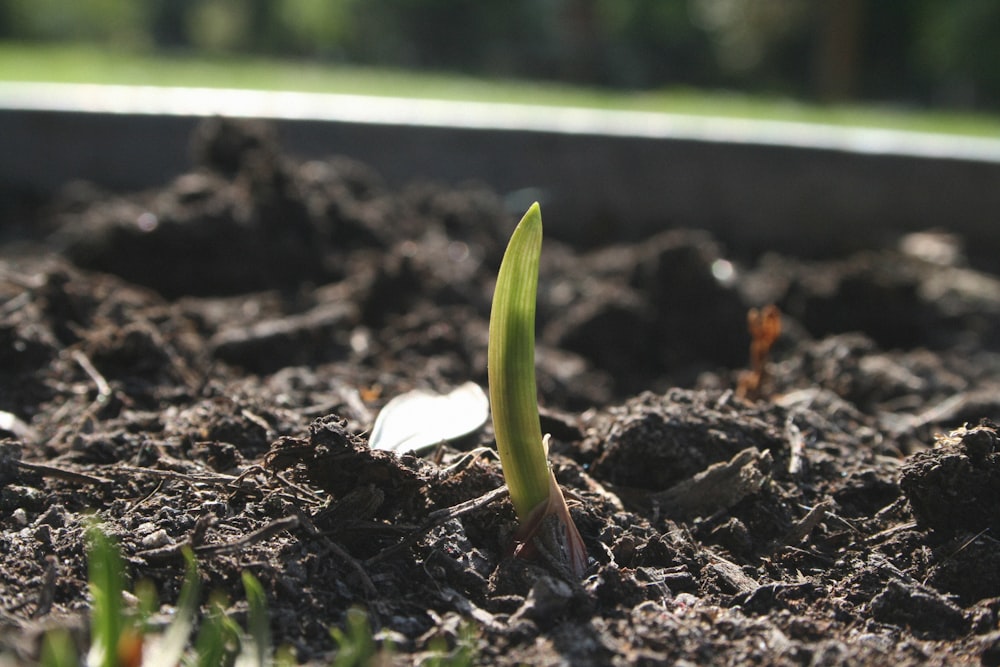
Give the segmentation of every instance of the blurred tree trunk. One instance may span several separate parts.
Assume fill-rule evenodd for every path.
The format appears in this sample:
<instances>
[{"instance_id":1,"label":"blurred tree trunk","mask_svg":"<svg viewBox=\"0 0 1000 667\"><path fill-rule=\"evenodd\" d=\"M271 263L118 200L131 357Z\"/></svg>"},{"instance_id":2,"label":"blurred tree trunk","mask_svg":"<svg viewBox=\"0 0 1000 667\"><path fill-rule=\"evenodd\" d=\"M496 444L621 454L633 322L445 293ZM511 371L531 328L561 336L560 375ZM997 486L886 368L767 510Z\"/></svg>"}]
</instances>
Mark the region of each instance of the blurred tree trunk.
<instances>
[{"instance_id":1,"label":"blurred tree trunk","mask_svg":"<svg viewBox=\"0 0 1000 667\"><path fill-rule=\"evenodd\" d=\"M564 56L563 70L570 80L589 84L602 83L601 60L601 33L597 8L595 0L570 0L566 4L562 15L563 25L569 46Z\"/></svg>"},{"instance_id":2,"label":"blurred tree trunk","mask_svg":"<svg viewBox=\"0 0 1000 667\"><path fill-rule=\"evenodd\" d=\"M275 27L278 23L274 20L275 4L270 0L250 0L246 9L249 14L249 33L246 37L247 43L251 51L260 49L266 52L274 52L279 42L278 37L275 33Z\"/></svg>"},{"instance_id":3,"label":"blurred tree trunk","mask_svg":"<svg viewBox=\"0 0 1000 667\"><path fill-rule=\"evenodd\" d=\"M157 0L151 3L151 12L150 30L155 44L159 47L178 47L190 45L190 37L188 33L188 14L192 5L191 0Z\"/></svg>"},{"instance_id":4,"label":"blurred tree trunk","mask_svg":"<svg viewBox=\"0 0 1000 667\"><path fill-rule=\"evenodd\" d=\"M819 37L817 47L815 89L818 99L828 103L850 100L856 92L860 61L861 34L865 11L865 0L819 0Z\"/></svg>"}]
</instances>

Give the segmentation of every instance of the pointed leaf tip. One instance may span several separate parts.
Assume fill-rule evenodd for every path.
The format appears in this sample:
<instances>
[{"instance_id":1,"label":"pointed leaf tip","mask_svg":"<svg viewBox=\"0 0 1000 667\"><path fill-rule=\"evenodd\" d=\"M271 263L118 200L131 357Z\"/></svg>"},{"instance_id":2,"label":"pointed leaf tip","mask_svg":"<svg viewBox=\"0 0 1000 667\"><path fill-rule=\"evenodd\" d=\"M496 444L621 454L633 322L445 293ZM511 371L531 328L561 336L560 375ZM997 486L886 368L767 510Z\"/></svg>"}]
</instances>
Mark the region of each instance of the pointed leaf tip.
<instances>
[{"instance_id":1,"label":"pointed leaf tip","mask_svg":"<svg viewBox=\"0 0 1000 667\"><path fill-rule=\"evenodd\" d=\"M512 234L499 269L491 312L488 351L489 388L497 446L512 501L519 516L523 520L535 506L547 500L549 492L549 474L539 421L534 363L536 298L542 240L541 208L535 203L525 213Z\"/></svg>"}]
</instances>

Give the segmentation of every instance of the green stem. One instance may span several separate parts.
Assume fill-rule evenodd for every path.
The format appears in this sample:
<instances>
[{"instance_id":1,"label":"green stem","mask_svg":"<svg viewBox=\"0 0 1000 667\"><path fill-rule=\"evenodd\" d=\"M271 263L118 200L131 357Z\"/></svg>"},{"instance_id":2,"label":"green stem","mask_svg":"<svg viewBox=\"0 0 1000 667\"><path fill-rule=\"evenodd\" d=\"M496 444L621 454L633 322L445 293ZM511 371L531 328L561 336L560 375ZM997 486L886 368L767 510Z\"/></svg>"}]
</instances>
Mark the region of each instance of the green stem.
<instances>
[{"instance_id":1,"label":"green stem","mask_svg":"<svg viewBox=\"0 0 1000 667\"><path fill-rule=\"evenodd\" d=\"M549 498L549 470L539 422L534 364L535 314L539 263L542 239L542 223L539 205L535 203L528 210L512 234L498 274L490 320L488 367L491 407L498 450L511 499L520 520L524 521L534 509Z\"/></svg>"}]
</instances>

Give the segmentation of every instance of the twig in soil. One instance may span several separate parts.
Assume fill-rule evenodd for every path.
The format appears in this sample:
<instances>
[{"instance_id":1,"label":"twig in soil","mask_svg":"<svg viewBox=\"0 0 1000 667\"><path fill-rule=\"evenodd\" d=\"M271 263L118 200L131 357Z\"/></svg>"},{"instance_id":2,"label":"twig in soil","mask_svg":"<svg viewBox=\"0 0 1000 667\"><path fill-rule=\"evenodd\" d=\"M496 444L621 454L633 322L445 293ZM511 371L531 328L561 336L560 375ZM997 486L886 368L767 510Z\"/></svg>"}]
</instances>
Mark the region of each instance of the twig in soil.
<instances>
[{"instance_id":1,"label":"twig in soil","mask_svg":"<svg viewBox=\"0 0 1000 667\"><path fill-rule=\"evenodd\" d=\"M0 620L4 621L16 627L20 627L25 623L25 619L17 615L15 612L17 612L28 604L28 599L23 599L15 604L6 608L0 607Z\"/></svg>"},{"instance_id":2,"label":"twig in soil","mask_svg":"<svg viewBox=\"0 0 1000 667\"><path fill-rule=\"evenodd\" d=\"M202 483L228 485L239 482L243 476L236 476L213 472L189 473L151 468L120 465L117 469L125 472L137 474L147 474L152 476L189 482L193 484Z\"/></svg>"},{"instance_id":3,"label":"twig in soil","mask_svg":"<svg viewBox=\"0 0 1000 667\"><path fill-rule=\"evenodd\" d=\"M970 401L970 397L967 392L963 392L950 397L916 415L915 420L911 428L948 420L963 409L966 404Z\"/></svg>"},{"instance_id":4,"label":"twig in soil","mask_svg":"<svg viewBox=\"0 0 1000 667\"><path fill-rule=\"evenodd\" d=\"M135 557L140 558L148 562L159 562L171 560L180 557L184 548L190 545L196 555L217 555L239 551L252 544L263 541L284 530L292 530L300 524L298 516L290 516L274 520L259 529L236 540L220 544L193 546L202 541L207 524L201 522L197 523L191 535L175 543L165 547L136 552Z\"/></svg>"},{"instance_id":5,"label":"twig in soil","mask_svg":"<svg viewBox=\"0 0 1000 667\"><path fill-rule=\"evenodd\" d=\"M714 553L708 552L708 554L715 562L707 566L723 580L738 594L744 595L751 594L761 586L758 582L744 573L740 567L734 563Z\"/></svg>"},{"instance_id":6,"label":"twig in soil","mask_svg":"<svg viewBox=\"0 0 1000 667\"><path fill-rule=\"evenodd\" d=\"M301 524L313 537L321 542L326 550L331 552L351 567L357 575L364 589L366 598L371 599L376 597L377 591L371 579L360 562L319 530L308 516L296 509L296 516Z\"/></svg>"},{"instance_id":7,"label":"twig in soil","mask_svg":"<svg viewBox=\"0 0 1000 667\"><path fill-rule=\"evenodd\" d=\"M56 585L58 570L58 559L54 556L48 556L46 559L46 568L41 589L36 607L32 614L32 618L38 618L49 613L54 602Z\"/></svg>"},{"instance_id":8,"label":"twig in soil","mask_svg":"<svg viewBox=\"0 0 1000 667\"><path fill-rule=\"evenodd\" d=\"M48 465L33 463L18 460L14 462L20 468L42 475L45 477L53 477L76 483L104 485L110 485L113 480Z\"/></svg>"},{"instance_id":9,"label":"twig in soil","mask_svg":"<svg viewBox=\"0 0 1000 667\"><path fill-rule=\"evenodd\" d=\"M11 433L17 438L25 442L33 443L39 440L38 435L30 425L19 418L14 414L6 411L0 410L0 429Z\"/></svg>"},{"instance_id":10,"label":"twig in soil","mask_svg":"<svg viewBox=\"0 0 1000 667\"><path fill-rule=\"evenodd\" d=\"M823 562L832 567L836 563L836 559L818 551L815 548L805 549L793 546L788 546L784 549L789 552L801 554L802 555Z\"/></svg>"},{"instance_id":11,"label":"twig in soil","mask_svg":"<svg viewBox=\"0 0 1000 667\"><path fill-rule=\"evenodd\" d=\"M263 474L267 475L267 471L262 465L252 465L244 470L228 485L232 490L227 499L231 501L241 493L245 493L252 496L253 494L247 491L247 488L244 482L248 477L259 474ZM252 491L260 492L255 486Z\"/></svg>"},{"instance_id":12,"label":"twig in soil","mask_svg":"<svg viewBox=\"0 0 1000 667\"><path fill-rule=\"evenodd\" d=\"M296 497L297 500L303 501L307 498L317 503L321 503L325 501L325 498L317 494L302 486L297 484L283 476L281 472L277 472L273 475L286 486L302 495L304 497Z\"/></svg>"},{"instance_id":13,"label":"twig in soil","mask_svg":"<svg viewBox=\"0 0 1000 667\"><path fill-rule=\"evenodd\" d=\"M772 583L762 584L750 593L738 596L737 604L746 608L752 608L758 605L765 607L772 606L782 592L786 592L807 590L813 585L809 582L801 582L797 583L785 582L770 582Z\"/></svg>"},{"instance_id":14,"label":"twig in soil","mask_svg":"<svg viewBox=\"0 0 1000 667\"><path fill-rule=\"evenodd\" d=\"M833 506L832 501L826 500L816 505L803 517L781 538L772 545L772 551L773 551L785 546L794 546L800 543L826 516Z\"/></svg>"},{"instance_id":15,"label":"twig in soil","mask_svg":"<svg viewBox=\"0 0 1000 667\"><path fill-rule=\"evenodd\" d=\"M889 573L897 580L915 586L923 586L914 577L900 569L883 554L877 553L869 554L869 564L881 573Z\"/></svg>"},{"instance_id":16,"label":"twig in soil","mask_svg":"<svg viewBox=\"0 0 1000 667\"><path fill-rule=\"evenodd\" d=\"M463 454L446 467L441 469L438 473L439 478L448 478L470 467L481 458L485 456L489 456L494 458L494 460L499 460L499 456L494 449L486 447L478 447Z\"/></svg>"},{"instance_id":17,"label":"twig in soil","mask_svg":"<svg viewBox=\"0 0 1000 667\"><path fill-rule=\"evenodd\" d=\"M501 631L506 628L500 623L499 623L494 615L478 606L457 591L449 587L438 589L442 597L447 601L452 603L457 611L466 616L471 618L481 625L493 631Z\"/></svg>"},{"instance_id":18,"label":"twig in soil","mask_svg":"<svg viewBox=\"0 0 1000 667\"><path fill-rule=\"evenodd\" d=\"M300 521L298 516L294 515L277 519L243 537L228 543L198 546L193 549L196 555L216 555L239 551L252 544L265 541L276 534L285 530L291 531L299 525Z\"/></svg>"},{"instance_id":19,"label":"twig in soil","mask_svg":"<svg viewBox=\"0 0 1000 667\"><path fill-rule=\"evenodd\" d=\"M883 525L891 521L893 515L899 516L908 515L908 501L902 496L897 498L876 512L874 516L872 517L877 524Z\"/></svg>"},{"instance_id":20,"label":"twig in soil","mask_svg":"<svg viewBox=\"0 0 1000 667\"><path fill-rule=\"evenodd\" d=\"M200 377L189 365L182 355L175 350L174 346L170 344L158 336L158 346L167 357L171 368L176 369L180 380L194 395L198 395L202 393L207 383L207 379L213 375L208 371Z\"/></svg>"},{"instance_id":21,"label":"twig in soil","mask_svg":"<svg viewBox=\"0 0 1000 667\"><path fill-rule=\"evenodd\" d=\"M194 527L187 536L175 543L162 547L137 552L133 555L149 563L170 561L182 557L182 552L185 547L191 547L202 542L211 519L207 514L197 519Z\"/></svg>"},{"instance_id":22,"label":"twig in soil","mask_svg":"<svg viewBox=\"0 0 1000 667\"><path fill-rule=\"evenodd\" d=\"M33 296L30 292L26 291L4 303L0 308L0 316L7 317L11 315L22 308L30 302Z\"/></svg>"},{"instance_id":23,"label":"twig in soil","mask_svg":"<svg viewBox=\"0 0 1000 667\"><path fill-rule=\"evenodd\" d=\"M480 496L449 507L431 512L417 529L408 534L403 540L396 544L390 546L365 561L366 565L372 565L385 559L414 544L430 530L440 524L486 506L508 495L508 490L506 486L501 486Z\"/></svg>"},{"instance_id":24,"label":"twig in soil","mask_svg":"<svg viewBox=\"0 0 1000 667\"><path fill-rule=\"evenodd\" d=\"M271 425L267 421L266 419L246 408L242 408L240 412L242 416L259 426L264 430L268 439L273 439L272 435L274 431Z\"/></svg>"},{"instance_id":25,"label":"twig in soil","mask_svg":"<svg viewBox=\"0 0 1000 667\"><path fill-rule=\"evenodd\" d=\"M87 356L81 350L73 350L71 354L74 360L86 373L96 385L98 392L95 403L99 405L105 405L112 396L112 390L109 384L102 374L98 371Z\"/></svg>"},{"instance_id":26,"label":"twig in soil","mask_svg":"<svg viewBox=\"0 0 1000 667\"><path fill-rule=\"evenodd\" d=\"M956 549L936 564L939 567L951 560L988 532L990 529L986 528L966 540ZM921 583L922 585L926 585L934 570L931 570Z\"/></svg>"},{"instance_id":27,"label":"twig in soil","mask_svg":"<svg viewBox=\"0 0 1000 667\"><path fill-rule=\"evenodd\" d=\"M768 480L772 461L769 451L760 452L755 446L739 451L731 460L713 464L704 470L664 491L650 494L647 502L660 508L672 517L687 518L697 516L706 516L733 506L746 497L759 491Z\"/></svg>"},{"instance_id":28,"label":"twig in soil","mask_svg":"<svg viewBox=\"0 0 1000 667\"><path fill-rule=\"evenodd\" d=\"M920 428L929 424L945 422L954 417L971 400L968 392L962 392L951 396L915 415L900 415L888 425L889 430L895 435Z\"/></svg>"},{"instance_id":29,"label":"twig in soil","mask_svg":"<svg viewBox=\"0 0 1000 667\"><path fill-rule=\"evenodd\" d=\"M336 412L336 408L342 403L337 401L329 400L322 403L312 405L300 408L297 411L300 416L308 418L313 418L319 416L324 416Z\"/></svg>"},{"instance_id":30,"label":"twig in soil","mask_svg":"<svg viewBox=\"0 0 1000 667\"><path fill-rule=\"evenodd\" d=\"M853 523L845 518L829 510L826 514L827 518L835 520L845 527L851 532L856 535L861 535L862 531Z\"/></svg>"},{"instance_id":31,"label":"twig in soil","mask_svg":"<svg viewBox=\"0 0 1000 667\"><path fill-rule=\"evenodd\" d=\"M804 456L806 443L801 431L794 422L794 415L789 415L785 423L785 435L788 440L790 449L790 457L788 465L788 473L793 476L799 475L803 471L805 460Z\"/></svg>"},{"instance_id":32,"label":"twig in soil","mask_svg":"<svg viewBox=\"0 0 1000 667\"><path fill-rule=\"evenodd\" d=\"M349 388L342 392L342 397L349 408L353 411L360 422L367 425L373 423L374 418L371 412L364 403L359 391L353 388Z\"/></svg>"},{"instance_id":33,"label":"twig in soil","mask_svg":"<svg viewBox=\"0 0 1000 667\"><path fill-rule=\"evenodd\" d=\"M152 498L158 493L163 486L165 480L160 479L153 490L139 501L133 504L123 513L123 517L127 517Z\"/></svg>"},{"instance_id":34,"label":"twig in soil","mask_svg":"<svg viewBox=\"0 0 1000 667\"><path fill-rule=\"evenodd\" d=\"M911 521L895 525L888 528L867 538L866 543L873 544L882 541L900 532L904 532L908 530L915 529L917 526L916 522Z\"/></svg>"}]
</instances>

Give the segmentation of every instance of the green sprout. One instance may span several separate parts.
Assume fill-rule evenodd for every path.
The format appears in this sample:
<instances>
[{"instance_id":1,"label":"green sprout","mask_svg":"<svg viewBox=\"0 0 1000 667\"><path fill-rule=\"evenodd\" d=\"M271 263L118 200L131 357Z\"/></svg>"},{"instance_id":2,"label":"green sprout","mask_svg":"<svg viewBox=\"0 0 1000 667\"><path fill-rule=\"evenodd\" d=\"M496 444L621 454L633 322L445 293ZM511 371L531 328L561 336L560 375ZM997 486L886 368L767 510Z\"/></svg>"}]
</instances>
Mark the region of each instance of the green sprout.
<instances>
[{"instance_id":1,"label":"green sprout","mask_svg":"<svg viewBox=\"0 0 1000 667\"><path fill-rule=\"evenodd\" d=\"M337 651L331 667L365 667L383 662L388 663L391 656L391 647L380 653L367 615L361 608L353 607L347 611L344 629L332 628L330 632L337 646Z\"/></svg>"},{"instance_id":2,"label":"green sprout","mask_svg":"<svg viewBox=\"0 0 1000 667\"><path fill-rule=\"evenodd\" d=\"M242 574L248 605L248 626L245 634L225 612L224 606L216 602L214 611L201 619L201 628L192 651L188 649L190 636L198 619L200 579L195 558L190 549L183 550L186 571L174 617L163 633L150 633L146 621L151 607L155 607L154 593L139 596L147 608L140 615L124 605L125 580L124 565L119 546L99 525L93 523L88 530L88 583L92 601L90 616L91 641L86 663L89 667L174 667L179 664L203 667L231 664L247 667L288 666L294 663L291 657L280 651L276 654L272 650L265 593L258 580L246 571ZM66 667L79 664L73 644L66 632L58 629L48 633L42 641L41 667Z\"/></svg>"},{"instance_id":3,"label":"green sprout","mask_svg":"<svg viewBox=\"0 0 1000 667\"><path fill-rule=\"evenodd\" d=\"M92 598L91 621L91 645L87 661L89 665L104 667L115 667L126 659L122 654L131 654L135 652L137 629L133 620L127 616L122 597L124 589L124 565L116 542L96 525L91 525L88 531L89 550L88 569L89 590Z\"/></svg>"},{"instance_id":4,"label":"green sprout","mask_svg":"<svg viewBox=\"0 0 1000 667\"><path fill-rule=\"evenodd\" d=\"M488 351L489 390L496 442L510 496L521 525L518 536L519 552L535 547L577 577L581 577L586 568L586 553L582 539L568 511L563 495L547 462L547 443L542 436L539 418L534 363L536 298L542 239L542 222L538 202L530 207L513 232L499 270L491 312Z\"/></svg>"}]
</instances>

